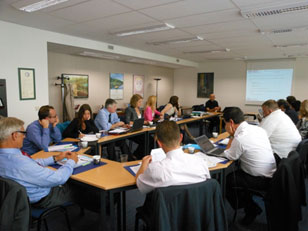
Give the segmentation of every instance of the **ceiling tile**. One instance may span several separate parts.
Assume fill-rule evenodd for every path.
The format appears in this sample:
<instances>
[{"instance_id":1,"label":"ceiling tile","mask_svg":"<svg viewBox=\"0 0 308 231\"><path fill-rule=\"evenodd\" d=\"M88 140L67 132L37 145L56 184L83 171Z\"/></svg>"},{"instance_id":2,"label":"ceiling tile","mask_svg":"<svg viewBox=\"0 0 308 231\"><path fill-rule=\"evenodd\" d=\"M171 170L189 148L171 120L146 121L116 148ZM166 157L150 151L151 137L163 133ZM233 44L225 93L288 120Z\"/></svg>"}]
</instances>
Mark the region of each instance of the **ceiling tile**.
<instances>
[{"instance_id":1,"label":"ceiling tile","mask_svg":"<svg viewBox=\"0 0 308 231\"><path fill-rule=\"evenodd\" d=\"M141 10L139 11L152 17L160 20L164 20L174 18L203 13L216 11L228 9L235 9L234 5L228 0L214 0L216 1L210 0L185 0L187 1L182 1L165 5L150 8Z\"/></svg>"},{"instance_id":2,"label":"ceiling tile","mask_svg":"<svg viewBox=\"0 0 308 231\"><path fill-rule=\"evenodd\" d=\"M162 5L170 3L180 1L178 0L143 0L113 0L116 2L121 3L121 4L126 6L132 9L138 10L139 9L145 8Z\"/></svg>"},{"instance_id":3,"label":"ceiling tile","mask_svg":"<svg viewBox=\"0 0 308 231\"><path fill-rule=\"evenodd\" d=\"M123 6L109 0L94 0L83 3L70 7L65 8L51 12L48 14L58 17L69 20L75 22L82 22L86 21L105 17L119 14L131 11L129 8Z\"/></svg>"},{"instance_id":4,"label":"ceiling tile","mask_svg":"<svg viewBox=\"0 0 308 231\"><path fill-rule=\"evenodd\" d=\"M170 19L166 20L166 22L171 24L178 28L182 28L195 26L204 25L215 23L228 22L236 20L244 20L241 16L239 12L239 10L235 10L231 9L233 10L227 10L208 13L206 13L195 15Z\"/></svg>"}]
</instances>

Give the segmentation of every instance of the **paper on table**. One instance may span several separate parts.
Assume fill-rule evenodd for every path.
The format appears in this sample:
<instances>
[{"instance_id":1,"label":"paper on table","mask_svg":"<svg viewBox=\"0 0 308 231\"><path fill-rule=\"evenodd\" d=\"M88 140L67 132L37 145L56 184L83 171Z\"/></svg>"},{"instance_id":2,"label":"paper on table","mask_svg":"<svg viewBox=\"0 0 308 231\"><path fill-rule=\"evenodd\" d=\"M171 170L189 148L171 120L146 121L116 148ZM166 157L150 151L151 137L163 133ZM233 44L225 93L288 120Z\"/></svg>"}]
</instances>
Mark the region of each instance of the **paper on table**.
<instances>
[{"instance_id":1,"label":"paper on table","mask_svg":"<svg viewBox=\"0 0 308 231\"><path fill-rule=\"evenodd\" d=\"M112 134L116 134L125 132L129 129L126 128L120 127L113 130L110 130L108 133Z\"/></svg>"},{"instance_id":2,"label":"paper on table","mask_svg":"<svg viewBox=\"0 0 308 231\"><path fill-rule=\"evenodd\" d=\"M86 141L90 142L93 141L97 141L98 139L95 134L85 134L85 135L82 139L81 137L81 141Z\"/></svg>"},{"instance_id":3,"label":"paper on table","mask_svg":"<svg viewBox=\"0 0 308 231\"><path fill-rule=\"evenodd\" d=\"M193 155L203 159L204 160L208 163L208 167L213 167L217 165L218 163L223 162L227 159L211 156L209 156L201 152L198 152Z\"/></svg>"},{"instance_id":4,"label":"paper on table","mask_svg":"<svg viewBox=\"0 0 308 231\"><path fill-rule=\"evenodd\" d=\"M139 165L133 166L130 167L131 171L133 171L135 175L136 175L141 165L142 164L137 164Z\"/></svg>"},{"instance_id":5,"label":"paper on table","mask_svg":"<svg viewBox=\"0 0 308 231\"><path fill-rule=\"evenodd\" d=\"M76 164L74 168L76 168L80 166L84 166L91 163L94 160L90 157L82 155L78 155L78 162ZM59 165L63 165L67 162L67 158L62 159L61 161L57 161L57 162Z\"/></svg>"},{"instance_id":6,"label":"paper on table","mask_svg":"<svg viewBox=\"0 0 308 231\"><path fill-rule=\"evenodd\" d=\"M63 145L57 145L49 146L48 148L48 152L52 152L61 151L59 152L67 151L71 151L77 148L74 146L72 145L74 144L65 144Z\"/></svg>"},{"instance_id":7,"label":"paper on table","mask_svg":"<svg viewBox=\"0 0 308 231\"><path fill-rule=\"evenodd\" d=\"M226 145L229 143L229 138L227 138L223 139L223 140L219 142L219 144Z\"/></svg>"},{"instance_id":8,"label":"paper on table","mask_svg":"<svg viewBox=\"0 0 308 231\"><path fill-rule=\"evenodd\" d=\"M166 158L166 155L162 148L158 148L156 149L152 149L151 152L152 160L153 162L160 161Z\"/></svg>"}]
</instances>

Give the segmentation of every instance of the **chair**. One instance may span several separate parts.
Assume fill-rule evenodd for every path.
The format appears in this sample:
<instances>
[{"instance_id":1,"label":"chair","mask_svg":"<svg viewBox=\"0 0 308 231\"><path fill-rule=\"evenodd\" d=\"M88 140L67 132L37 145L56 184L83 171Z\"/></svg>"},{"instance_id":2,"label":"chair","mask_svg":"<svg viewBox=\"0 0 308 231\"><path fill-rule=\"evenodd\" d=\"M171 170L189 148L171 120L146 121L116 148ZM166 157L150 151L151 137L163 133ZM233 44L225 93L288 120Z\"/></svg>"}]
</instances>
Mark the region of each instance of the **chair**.
<instances>
[{"instance_id":1,"label":"chair","mask_svg":"<svg viewBox=\"0 0 308 231\"><path fill-rule=\"evenodd\" d=\"M308 174L308 139L305 139L301 141L297 147L296 151L299 153L300 159L301 159L304 166L305 171L305 175L307 178Z\"/></svg>"},{"instance_id":2,"label":"chair","mask_svg":"<svg viewBox=\"0 0 308 231\"><path fill-rule=\"evenodd\" d=\"M300 159L299 154L295 151L291 151L288 156L288 158L279 159L274 153L277 165L277 169L271 180L269 188L265 191L261 191L239 187L235 187L236 190L244 190L254 195L262 198L265 204L267 222L268 226L268 230L290 231L294 231L298 230L297 224L300 219L301 221L301 205L306 205L306 196L303 165ZM235 213L233 218L233 222L236 220L237 209L235 209Z\"/></svg>"},{"instance_id":3,"label":"chair","mask_svg":"<svg viewBox=\"0 0 308 231\"><path fill-rule=\"evenodd\" d=\"M0 177L0 199L1 203L0 208L0 231L21 230L29 230L30 226L30 220L37 220L37 230L40 230L41 226L41 222L44 221L45 227L48 231L47 220L48 215L56 211L64 211L66 220L67 221L68 229L71 230L70 224L66 210L66 206L72 205L69 203L60 206L56 206L52 208L44 209L39 209L31 208L27 195L27 193L24 187L18 183L12 180Z\"/></svg>"},{"instance_id":4,"label":"chair","mask_svg":"<svg viewBox=\"0 0 308 231\"><path fill-rule=\"evenodd\" d=\"M147 230L162 230L166 231L171 230L179 230L177 231L192 230L197 231L206 230L227 231L228 229L226 215L219 185L215 179L209 179L204 182L188 185L164 187L165 188L158 188L147 195L144 205L138 208L135 219L135 230L137 231L139 227L139 219L143 220L146 225Z\"/></svg>"}]
</instances>

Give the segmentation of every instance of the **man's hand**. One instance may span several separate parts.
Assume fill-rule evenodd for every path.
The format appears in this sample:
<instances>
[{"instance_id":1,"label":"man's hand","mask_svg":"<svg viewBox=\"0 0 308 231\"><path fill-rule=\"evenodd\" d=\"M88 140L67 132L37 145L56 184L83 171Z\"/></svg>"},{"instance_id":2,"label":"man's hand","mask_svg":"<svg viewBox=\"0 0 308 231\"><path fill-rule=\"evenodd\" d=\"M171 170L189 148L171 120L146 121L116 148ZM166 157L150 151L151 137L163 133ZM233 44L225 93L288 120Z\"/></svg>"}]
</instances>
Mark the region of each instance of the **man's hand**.
<instances>
[{"instance_id":1,"label":"man's hand","mask_svg":"<svg viewBox=\"0 0 308 231\"><path fill-rule=\"evenodd\" d=\"M125 123L121 121L116 123L117 127L123 126L124 124Z\"/></svg>"},{"instance_id":2,"label":"man's hand","mask_svg":"<svg viewBox=\"0 0 308 231\"><path fill-rule=\"evenodd\" d=\"M43 120L39 120L40 125L44 128L48 128L49 126L49 120L45 119L41 119Z\"/></svg>"},{"instance_id":3,"label":"man's hand","mask_svg":"<svg viewBox=\"0 0 308 231\"><path fill-rule=\"evenodd\" d=\"M54 123L53 122L53 127L54 127L59 123L59 119L57 115L56 118L56 119Z\"/></svg>"},{"instance_id":4,"label":"man's hand","mask_svg":"<svg viewBox=\"0 0 308 231\"><path fill-rule=\"evenodd\" d=\"M64 151L66 152L62 152L59 154L54 156L55 161L60 161L65 158L67 158L67 156L69 152L70 151Z\"/></svg>"},{"instance_id":5,"label":"man's hand","mask_svg":"<svg viewBox=\"0 0 308 231\"><path fill-rule=\"evenodd\" d=\"M78 161L78 154L75 152L68 152L67 155L67 159L71 159L75 161L76 164Z\"/></svg>"},{"instance_id":6,"label":"man's hand","mask_svg":"<svg viewBox=\"0 0 308 231\"><path fill-rule=\"evenodd\" d=\"M151 162L152 160L152 156L150 155L145 156L142 160L142 162L141 166L136 175L136 181L137 179L139 176L139 175L144 173L148 167L148 166Z\"/></svg>"}]
</instances>

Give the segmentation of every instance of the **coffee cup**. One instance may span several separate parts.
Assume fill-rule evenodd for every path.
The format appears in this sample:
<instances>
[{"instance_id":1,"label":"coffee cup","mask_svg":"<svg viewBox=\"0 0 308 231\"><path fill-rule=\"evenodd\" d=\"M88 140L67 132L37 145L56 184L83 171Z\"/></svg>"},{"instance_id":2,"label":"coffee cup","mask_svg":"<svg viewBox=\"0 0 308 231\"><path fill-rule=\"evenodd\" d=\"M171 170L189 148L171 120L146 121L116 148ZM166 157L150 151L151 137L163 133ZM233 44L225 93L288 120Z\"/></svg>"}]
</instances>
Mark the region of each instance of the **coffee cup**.
<instances>
[{"instance_id":1,"label":"coffee cup","mask_svg":"<svg viewBox=\"0 0 308 231\"><path fill-rule=\"evenodd\" d=\"M87 148L88 146L88 142L86 141L82 141L81 144L82 149L83 148Z\"/></svg>"},{"instance_id":2,"label":"coffee cup","mask_svg":"<svg viewBox=\"0 0 308 231\"><path fill-rule=\"evenodd\" d=\"M93 163L97 165L98 164L100 163L100 157L101 159L100 155L94 155L93 158Z\"/></svg>"},{"instance_id":3,"label":"coffee cup","mask_svg":"<svg viewBox=\"0 0 308 231\"><path fill-rule=\"evenodd\" d=\"M218 136L218 132L213 132L212 134L214 138L217 138Z\"/></svg>"},{"instance_id":4,"label":"coffee cup","mask_svg":"<svg viewBox=\"0 0 308 231\"><path fill-rule=\"evenodd\" d=\"M193 147L188 147L188 152L191 154L193 154L195 150L195 148Z\"/></svg>"},{"instance_id":5,"label":"coffee cup","mask_svg":"<svg viewBox=\"0 0 308 231\"><path fill-rule=\"evenodd\" d=\"M149 121L149 125L153 125L153 121Z\"/></svg>"},{"instance_id":6,"label":"coffee cup","mask_svg":"<svg viewBox=\"0 0 308 231\"><path fill-rule=\"evenodd\" d=\"M101 133L96 133L96 136L99 140L101 137Z\"/></svg>"}]
</instances>

